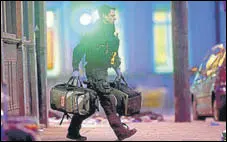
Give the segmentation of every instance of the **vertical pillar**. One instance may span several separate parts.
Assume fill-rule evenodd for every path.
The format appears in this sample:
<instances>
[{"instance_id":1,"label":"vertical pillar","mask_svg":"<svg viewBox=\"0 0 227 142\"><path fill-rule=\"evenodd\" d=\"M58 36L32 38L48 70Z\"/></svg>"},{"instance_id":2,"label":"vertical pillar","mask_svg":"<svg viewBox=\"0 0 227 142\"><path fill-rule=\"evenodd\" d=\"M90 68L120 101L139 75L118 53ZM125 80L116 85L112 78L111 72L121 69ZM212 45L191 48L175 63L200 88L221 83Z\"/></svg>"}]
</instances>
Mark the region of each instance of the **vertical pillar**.
<instances>
[{"instance_id":1,"label":"vertical pillar","mask_svg":"<svg viewBox=\"0 0 227 142\"><path fill-rule=\"evenodd\" d=\"M17 88L19 99L19 107L20 105L19 115L24 116L25 116L26 112L26 103L24 87L24 77L23 68L24 70L23 63L23 46L22 42L17 45L18 50L17 48L17 82L18 80ZM16 31L16 37L22 39L23 35L23 26L22 21L23 17L22 13L22 1L16 1Z\"/></svg>"},{"instance_id":2,"label":"vertical pillar","mask_svg":"<svg viewBox=\"0 0 227 142\"><path fill-rule=\"evenodd\" d=\"M39 119L39 113L38 90L37 72L37 66L35 46L35 41L34 37L35 33L34 29L35 25L34 18L35 18L34 7L34 1L28 1L28 21L29 25L28 26L29 32L29 36L30 44L28 48L29 67L30 69L29 74L29 78L31 90L30 92L32 93L30 94L31 100L31 105L32 103L31 110L31 115L37 118L38 121ZM37 122L38 124L40 123L38 122Z\"/></svg>"},{"instance_id":3,"label":"vertical pillar","mask_svg":"<svg viewBox=\"0 0 227 142\"><path fill-rule=\"evenodd\" d=\"M190 118L190 107L191 105L189 87L189 82L188 61L188 15L187 2L185 1L173 1L171 2L172 10L172 33L173 41L174 73L174 84L175 106L175 122L187 122L191 121Z\"/></svg>"},{"instance_id":4,"label":"vertical pillar","mask_svg":"<svg viewBox=\"0 0 227 142\"><path fill-rule=\"evenodd\" d=\"M220 37L220 10L219 1L214 1L215 5L215 19L216 25L215 23L216 35L216 44L220 44L220 40L221 42Z\"/></svg>"},{"instance_id":5,"label":"vertical pillar","mask_svg":"<svg viewBox=\"0 0 227 142\"><path fill-rule=\"evenodd\" d=\"M37 63L37 69L38 85L39 103L39 110L40 122L48 127L48 115L47 104L46 84L47 86L46 71L46 27L45 23L46 19L46 15L45 2L43 1L35 1L35 24L38 29L36 29L35 35L36 45Z\"/></svg>"},{"instance_id":6,"label":"vertical pillar","mask_svg":"<svg viewBox=\"0 0 227 142\"><path fill-rule=\"evenodd\" d=\"M4 67L3 62L4 64L3 57L3 37L2 39L3 31L3 20L4 16L3 18L3 11L4 13L3 8L3 1L1 1L1 81L2 83L4 81L3 77Z\"/></svg>"}]
</instances>

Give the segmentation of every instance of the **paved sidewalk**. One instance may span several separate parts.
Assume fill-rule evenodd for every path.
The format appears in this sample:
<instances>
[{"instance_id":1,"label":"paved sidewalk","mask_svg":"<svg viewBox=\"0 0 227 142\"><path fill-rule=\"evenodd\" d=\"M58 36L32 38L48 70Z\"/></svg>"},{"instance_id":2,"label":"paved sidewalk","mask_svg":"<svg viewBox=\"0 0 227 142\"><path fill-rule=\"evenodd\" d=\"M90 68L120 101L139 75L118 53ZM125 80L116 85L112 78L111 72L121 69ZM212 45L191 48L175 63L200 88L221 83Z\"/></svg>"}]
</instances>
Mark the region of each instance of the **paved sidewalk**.
<instances>
[{"instance_id":1,"label":"paved sidewalk","mask_svg":"<svg viewBox=\"0 0 227 142\"><path fill-rule=\"evenodd\" d=\"M174 123L174 117L164 117L166 121L160 122L156 120L150 122L132 123L128 123L129 128L137 128L137 133L133 137L123 140L126 141L221 141L221 135L222 131L226 129L226 122L213 122L212 118L209 118L205 121L193 121L190 123ZM102 124L94 126L95 125L85 126L81 129L81 135L87 136L88 141L115 141L116 139L114 133L108 124ZM67 132L68 124L60 126L57 124L56 126L52 126L41 131L40 134L41 140L50 141L71 141L65 137Z\"/></svg>"}]
</instances>

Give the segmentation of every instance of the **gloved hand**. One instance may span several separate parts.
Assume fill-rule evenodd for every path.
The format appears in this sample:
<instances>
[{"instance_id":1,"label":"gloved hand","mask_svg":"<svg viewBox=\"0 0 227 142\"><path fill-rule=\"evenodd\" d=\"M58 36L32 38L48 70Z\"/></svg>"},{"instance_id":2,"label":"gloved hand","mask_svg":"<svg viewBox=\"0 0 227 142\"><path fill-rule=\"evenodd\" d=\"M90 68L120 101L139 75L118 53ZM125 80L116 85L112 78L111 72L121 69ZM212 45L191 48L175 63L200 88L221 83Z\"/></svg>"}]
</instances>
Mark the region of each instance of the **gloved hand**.
<instances>
[{"instance_id":1,"label":"gloved hand","mask_svg":"<svg viewBox=\"0 0 227 142\"><path fill-rule=\"evenodd\" d=\"M79 77L80 76L79 71L75 70L72 74L73 77Z\"/></svg>"},{"instance_id":2,"label":"gloved hand","mask_svg":"<svg viewBox=\"0 0 227 142\"><path fill-rule=\"evenodd\" d=\"M81 76L78 70L75 70L72 74L73 77L76 77L76 80L78 76L79 78L80 81L79 81L84 88L87 88L87 85L83 83L84 77L81 77Z\"/></svg>"}]
</instances>

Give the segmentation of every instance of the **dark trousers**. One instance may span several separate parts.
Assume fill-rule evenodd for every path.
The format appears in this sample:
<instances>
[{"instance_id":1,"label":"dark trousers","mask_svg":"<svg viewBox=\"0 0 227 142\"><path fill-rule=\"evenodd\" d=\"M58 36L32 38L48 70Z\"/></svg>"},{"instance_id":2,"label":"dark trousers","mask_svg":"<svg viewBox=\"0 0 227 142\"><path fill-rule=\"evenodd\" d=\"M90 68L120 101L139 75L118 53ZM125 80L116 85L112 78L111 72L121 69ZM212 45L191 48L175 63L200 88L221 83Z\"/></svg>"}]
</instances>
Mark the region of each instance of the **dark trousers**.
<instances>
[{"instance_id":1,"label":"dark trousers","mask_svg":"<svg viewBox=\"0 0 227 142\"><path fill-rule=\"evenodd\" d=\"M109 85L106 81L105 76L106 78L106 72L100 71L96 72L94 72L88 76L91 81L93 85L93 89L96 91L97 91L100 101L100 103L104 110L109 123L111 127L115 133L117 137L121 137L120 136L127 133L128 131L128 130L121 122L120 118L117 114L116 110L116 106L114 104L114 100L110 92L111 89ZM83 116L74 115L71 121L70 125L68 129L68 133L71 135L77 136L79 135L79 131L81 127L81 125L83 121L84 120L90 116L91 115Z\"/></svg>"},{"instance_id":2,"label":"dark trousers","mask_svg":"<svg viewBox=\"0 0 227 142\"><path fill-rule=\"evenodd\" d=\"M81 128L81 125L83 121L84 120L90 116L90 115L81 116L75 115L73 115L70 125L68 129L68 134L74 136L79 136L79 132Z\"/></svg>"},{"instance_id":3,"label":"dark trousers","mask_svg":"<svg viewBox=\"0 0 227 142\"><path fill-rule=\"evenodd\" d=\"M112 95L102 95L104 96L100 96L100 103L104 110L109 123L111 127L115 133L118 138L121 134L125 134L128 130L122 125L120 118L117 114L116 111L116 107L114 105L113 101L114 101L111 96ZM83 120L87 119L90 115L83 116L73 115L73 117L71 121L70 125L68 129L68 133L71 135L73 135L78 136L81 128L81 123L82 125Z\"/></svg>"}]
</instances>

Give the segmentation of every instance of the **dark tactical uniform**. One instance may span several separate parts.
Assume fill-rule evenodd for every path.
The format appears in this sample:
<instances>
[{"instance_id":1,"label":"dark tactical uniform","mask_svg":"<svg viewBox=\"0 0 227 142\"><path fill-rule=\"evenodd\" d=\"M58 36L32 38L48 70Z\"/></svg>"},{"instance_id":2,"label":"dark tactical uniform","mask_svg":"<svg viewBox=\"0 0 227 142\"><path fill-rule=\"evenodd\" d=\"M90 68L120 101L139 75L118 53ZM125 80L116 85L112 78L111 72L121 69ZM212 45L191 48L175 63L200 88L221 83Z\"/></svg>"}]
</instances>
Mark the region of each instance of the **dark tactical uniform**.
<instances>
[{"instance_id":1,"label":"dark tactical uniform","mask_svg":"<svg viewBox=\"0 0 227 142\"><path fill-rule=\"evenodd\" d=\"M111 96L112 89L107 81L108 74L107 71L109 67L118 68L120 65L120 59L118 55L119 39L114 34L115 29L114 24L104 23L101 18L97 23L93 31L90 31L90 33L82 37L81 41L73 51L73 69L78 71L78 65L82 57L86 54L86 59L87 63L86 68L86 73L88 81L91 84L87 87L91 87L99 94L100 103L104 110L110 125L116 135L120 140L133 135L136 131L135 129L129 130L122 124L120 119L117 115L116 108L114 104L114 100ZM91 115L83 116L78 116L74 115L72 119L71 123L68 129L68 135L79 135L79 131L81 127L82 121Z\"/></svg>"}]
</instances>

